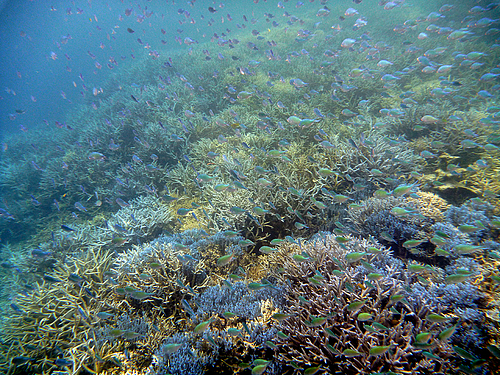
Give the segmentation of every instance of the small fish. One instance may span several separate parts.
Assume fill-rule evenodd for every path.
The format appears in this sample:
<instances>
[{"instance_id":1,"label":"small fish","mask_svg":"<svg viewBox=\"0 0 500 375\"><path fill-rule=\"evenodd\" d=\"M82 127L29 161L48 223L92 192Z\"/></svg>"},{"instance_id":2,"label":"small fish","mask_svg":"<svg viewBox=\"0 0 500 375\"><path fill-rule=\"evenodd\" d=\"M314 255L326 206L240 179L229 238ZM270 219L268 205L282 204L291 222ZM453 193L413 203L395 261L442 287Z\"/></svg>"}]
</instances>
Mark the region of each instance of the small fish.
<instances>
[{"instance_id":1,"label":"small fish","mask_svg":"<svg viewBox=\"0 0 500 375\"><path fill-rule=\"evenodd\" d=\"M73 366L73 362L64 358L57 358L54 362L54 364L58 367L69 367Z\"/></svg>"},{"instance_id":2,"label":"small fish","mask_svg":"<svg viewBox=\"0 0 500 375\"><path fill-rule=\"evenodd\" d=\"M419 246L420 244L424 242L424 240L408 240L403 243L403 247L408 248L413 248Z\"/></svg>"},{"instance_id":3,"label":"small fish","mask_svg":"<svg viewBox=\"0 0 500 375\"><path fill-rule=\"evenodd\" d=\"M131 293L130 294L131 297L138 300L142 300L147 298L151 296L154 293L148 293L143 291L137 290L136 290Z\"/></svg>"},{"instance_id":4,"label":"small fish","mask_svg":"<svg viewBox=\"0 0 500 375\"><path fill-rule=\"evenodd\" d=\"M342 353L345 357L349 358L362 355L363 354L355 350L351 349L345 349Z\"/></svg>"},{"instance_id":5,"label":"small fish","mask_svg":"<svg viewBox=\"0 0 500 375\"><path fill-rule=\"evenodd\" d=\"M226 230L222 232L224 236L228 238L233 238L240 234L239 233L238 231Z\"/></svg>"},{"instance_id":6,"label":"small fish","mask_svg":"<svg viewBox=\"0 0 500 375\"><path fill-rule=\"evenodd\" d=\"M63 281L61 280L49 275L44 275L43 277L43 281L44 280L50 283L58 283Z\"/></svg>"},{"instance_id":7,"label":"small fish","mask_svg":"<svg viewBox=\"0 0 500 375\"><path fill-rule=\"evenodd\" d=\"M452 336L458 326L455 325L451 327L442 331L438 334L438 339L442 341L444 341L448 339Z\"/></svg>"},{"instance_id":8,"label":"small fish","mask_svg":"<svg viewBox=\"0 0 500 375\"><path fill-rule=\"evenodd\" d=\"M334 201L338 203L342 203L347 202L345 201L352 199L344 195L339 194L335 194L333 197Z\"/></svg>"},{"instance_id":9,"label":"small fish","mask_svg":"<svg viewBox=\"0 0 500 375\"><path fill-rule=\"evenodd\" d=\"M469 274L463 274L459 273L457 274L453 274L445 277L445 283L448 284L457 284L465 281L471 276L473 275Z\"/></svg>"},{"instance_id":10,"label":"small fish","mask_svg":"<svg viewBox=\"0 0 500 375\"><path fill-rule=\"evenodd\" d=\"M217 266L221 267L226 265L230 263L232 261L234 254L235 253L232 253L221 257L217 259Z\"/></svg>"},{"instance_id":11,"label":"small fish","mask_svg":"<svg viewBox=\"0 0 500 375\"><path fill-rule=\"evenodd\" d=\"M309 228L308 226L299 222L295 222L294 225L297 229L302 230L300 229L305 229Z\"/></svg>"},{"instance_id":12,"label":"small fish","mask_svg":"<svg viewBox=\"0 0 500 375\"><path fill-rule=\"evenodd\" d=\"M271 317L279 322L283 321L291 317L293 315L289 314L279 313L275 313L275 314L271 316Z\"/></svg>"},{"instance_id":13,"label":"small fish","mask_svg":"<svg viewBox=\"0 0 500 375\"><path fill-rule=\"evenodd\" d=\"M391 347L392 346L374 346L370 348L369 353L372 356L377 356L385 354Z\"/></svg>"},{"instance_id":14,"label":"small fish","mask_svg":"<svg viewBox=\"0 0 500 375\"><path fill-rule=\"evenodd\" d=\"M76 274L73 273L68 276L68 280L76 284L80 284L85 281L83 278Z\"/></svg>"},{"instance_id":15,"label":"small fish","mask_svg":"<svg viewBox=\"0 0 500 375\"><path fill-rule=\"evenodd\" d=\"M207 330L208 327L212 321L213 320L208 320L203 322L202 322L197 325L194 329L194 333L198 334L202 333Z\"/></svg>"},{"instance_id":16,"label":"small fish","mask_svg":"<svg viewBox=\"0 0 500 375\"><path fill-rule=\"evenodd\" d=\"M357 320L362 321L367 321L372 319L373 318L372 314L368 313L361 313L357 315Z\"/></svg>"},{"instance_id":17,"label":"small fish","mask_svg":"<svg viewBox=\"0 0 500 375\"><path fill-rule=\"evenodd\" d=\"M11 359L11 363L15 365L21 365L26 363L35 361L36 359L31 357L19 356L15 357L14 357Z\"/></svg>"},{"instance_id":18,"label":"small fish","mask_svg":"<svg viewBox=\"0 0 500 375\"><path fill-rule=\"evenodd\" d=\"M141 334L133 331L125 330L121 336L128 340L132 340L140 336L142 336Z\"/></svg>"},{"instance_id":19,"label":"small fish","mask_svg":"<svg viewBox=\"0 0 500 375\"><path fill-rule=\"evenodd\" d=\"M177 211L177 215L184 216L188 214L188 213L192 211L192 209L186 208L179 208Z\"/></svg>"},{"instance_id":20,"label":"small fish","mask_svg":"<svg viewBox=\"0 0 500 375\"><path fill-rule=\"evenodd\" d=\"M427 320L434 323L440 323L445 322L449 320L450 319L442 315L436 314L429 314L426 316L426 320Z\"/></svg>"},{"instance_id":21,"label":"small fish","mask_svg":"<svg viewBox=\"0 0 500 375\"><path fill-rule=\"evenodd\" d=\"M74 205L76 209L82 212L87 212L87 210L80 202L76 202Z\"/></svg>"},{"instance_id":22,"label":"small fish","mask_svg":"<svg viewBox=\"0 0 500 375\"><path fill-rule=\"evenodd\" d=\"M318 174L323 177L327 177L333 175L337 175L338 173L329 169L324 168L320 168L318 171Z\"/></svg>"},{"instance_id":23,"label":"small fish","mask_svg":"<svg viewBox=\"0 0 500 375\"><path fill-rule=\"evenodd\" d=\"M105 312L100 312L95 315L100 319L106 320L107 319L114 317L114 314Z\"/></svg>"},{"instance_id":24,"label":"small fish","mask_svg":"<svg viewBox=\"0 0 500 375\"><path fill-rule=\"evenodd\" d=\"M321 366L313 366L315 367L310 367L304 370L304 375L313 375L317 373L319 371L321 371ZM358 0L360 1L362 0Z\"/></svg>"},{"instance_id":25,"label":"small fish","mask_svg":"<svg viewBox=\"0 0 500 375\"><path fill-rule=\"evenodd\" d=\"M248 289L254 291L262 289L266 287L266 284L259 283L255 282L252 282L247 285Z\"/></svg>"},{"instance_id":26,"label":"small fish","mask_svg":"<svg viewBox=\"0 0 500 375\"><path fill-rule=\"evenodd\" d=\"M365 305L367 301L365 300L363 301L358 301L350 303L347 307L347 310L351 312L352 312L356 311L360 309Z\"/></svg>"}]
</instances>

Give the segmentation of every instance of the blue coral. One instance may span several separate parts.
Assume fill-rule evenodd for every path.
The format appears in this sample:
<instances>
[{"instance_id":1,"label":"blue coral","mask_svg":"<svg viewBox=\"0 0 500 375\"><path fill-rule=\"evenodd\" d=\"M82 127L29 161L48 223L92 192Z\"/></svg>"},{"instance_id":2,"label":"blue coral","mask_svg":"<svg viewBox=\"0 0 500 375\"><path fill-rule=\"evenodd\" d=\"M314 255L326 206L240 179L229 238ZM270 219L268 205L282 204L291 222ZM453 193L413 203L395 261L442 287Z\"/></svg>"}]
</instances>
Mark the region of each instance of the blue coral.
<instances>
[{"instance_id":1,"label":"blue coral","mask_svg":"<svg viewBox=\"0 0 500 375\"><path fill-rule=\"evenodd\" d=\"M213 350L206 352L207 347L203 347L205 341L197 339L192 333L185 333L179 332L164 340L163 344L154 352L155 359L150 368L151 374L158 375L174 374L183 375L201 375L206 373L205 368L215 363L217 352ZM175 353L168 354L167 344L175 344L183 344Z\"/></svg>"},{"instance_id":2,"label":"blue coral","mask_svg":"<svg viewBox=\"0 0 500 375\"><path fill-rule=\"evenodd\" d=\"M238 317L248 319L255 319L260 313L261 303L266 300L271 300L276 308L283 305L285 291L284 287L270 287L255 291L250 291L244 282L235 282L230 288L217 286L207 288L204 292L197 296L194 300L198 308L196 314L199 319L216 314L220 315L225 312L235 313Z\"/></svg>"}]
</instances>

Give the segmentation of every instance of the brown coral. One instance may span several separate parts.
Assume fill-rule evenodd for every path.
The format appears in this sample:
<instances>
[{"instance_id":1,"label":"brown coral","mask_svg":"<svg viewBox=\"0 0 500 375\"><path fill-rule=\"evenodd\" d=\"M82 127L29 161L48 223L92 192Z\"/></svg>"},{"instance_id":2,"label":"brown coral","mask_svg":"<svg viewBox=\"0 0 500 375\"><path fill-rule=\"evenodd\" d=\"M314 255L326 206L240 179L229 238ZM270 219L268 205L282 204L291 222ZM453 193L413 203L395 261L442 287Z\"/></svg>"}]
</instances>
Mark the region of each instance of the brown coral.
<instances>
[{"instance_id":1,"label":"brown coral","mask_svg":"<svg viewBox=\"0 0 500 375\"><path fill-rule=\"evenodd\" d=\"M269 255L269 261L274 270L272 274L282 282L289 284L287 313L290 317L282 321L280 329L290 337L281 344L278 356L281 361L299 366L321 365L331 373L341 371L346 374L364 374L390 371L402 373L413 372L424 374L443 369L445 360L450 356L450 348L444 340L439 340L436 336L445 326L431 322L425 318L430 312L437 313L435 306L411 306L404 298L405 275L399 262L391 258L388 249L378 249L369 242L350 239L349 247L339 244L331 234L301 247L289 244L281 246L278 252ZM420 342L415 337L420 332L430 332L430 341ZM432 348L436 359L432 361L422 354L423 349Z\"/></svg>"}]
</instances>

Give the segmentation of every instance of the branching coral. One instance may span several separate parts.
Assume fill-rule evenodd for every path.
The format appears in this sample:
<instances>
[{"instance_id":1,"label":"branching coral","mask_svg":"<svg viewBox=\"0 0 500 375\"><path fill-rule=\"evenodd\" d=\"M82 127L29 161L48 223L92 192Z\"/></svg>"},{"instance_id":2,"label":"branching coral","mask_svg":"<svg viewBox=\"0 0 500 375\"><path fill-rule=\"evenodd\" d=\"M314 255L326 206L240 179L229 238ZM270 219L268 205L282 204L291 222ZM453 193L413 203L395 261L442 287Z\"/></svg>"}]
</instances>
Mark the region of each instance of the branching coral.
<instances>
[{"instance_id":1,"label":"branching coral","mask_svg":"<svg viewBox=\"0 0 500 375\"><path fill-rule=\"evenodd\" d=\"M433 222L429 219L418 215L418 210L415 215L397 216L390 211L395 207L414 209L415 207L403 197L394 198L390 196L383 199L373 197L362 201L362 207L358 210L350 210L347 214L347 219L351 224L355 232L364 235L370 235L380 241L382 240L389 241L385 233L396 241L404 241L412 238L422 231Z\"/></svg>"},{"instance_id":2,"label":"branching coral","mask_svg":"<svg viewBox=\"0 0 500 375\"><path fill-rule=\"evenodd\" d=\"M119 210L108 222L108 227L112 230L116 232L118 236L126 235L127 236L138 237L145 241L156 236L164 231L168 230L173 220L173 216L167 204L163 203L160 199L152 195L140 197L131 201L124 207Z\"/></svg>"},{"instance_id":3,"label":"branching coral","mask_svg":"<svg viewBox=\"0 0 500 375\"><path fill-rule=\"evenodd\" d=\"M477 167L477 165L471 165L474 167L472 171L469 170L464 173L464 177L460 184L474 193L491 201L498 206L500 190L500 186L499 182L500 176L500 164L499 162L498 155L481 154L481 159L487 167Z\"/></svg>"},{"instance_id":4,"label":"branching coral","mask_svg":"<svg viewBox=\"0 0 500 375\"><path fill-rule=\"evenodd\" d=\"M169 56L138 59L109 80L97 94L83 96L87 106L71 113L66 124L31 130L20 137L8 137L0 168L2 204L1 238L22 235L36 229L45 242L30 251L26 247L15 256L2 257L2 277L19 282L20 295L8 309L16 314L7 319L1 345L5 371L55 372L67 366L68 372L231 373L247 368L258 356L270 361L266 373L312 371L355 373L409 373L454 372L465 349L487 358L485 345L498 339L496 318L487 304L498 305L498 266L492 258L498 257L498 179L496 106L482 111L472 82L479 71L452 67L454 83L413 70L415 57L386 44L386 25L378 23L356 40L356 48L334 50L349 33L328 27L303 5L301 19L285 12L286 33L273 21L267 26L257 22L251 35L241 34L242 41L218 39L218 46L200 47L169 49ZM493 204L490 208L478 197L461 207L449 207L445 200L407 184L403 196L394 193L417 177L422 189L453 189L463 200L466 191ZM458 55L444 48L430 59L442 68ZM420 16L418 10L391 10L394 21ZM431 37L417 42L431 56L436 38ZM305 243L303 238L334 225L336 236L324 233ZM487 51L486 46L463 43L464 50ZM344 11L337 3L317 14ZM497 362L485 365L478 361L474 365L493 372ZM489 53L490 66L499 55L492 49ZM393 34L397 45L408 37ZM198 228L169 236L166 232ZM288 243L271 248L285 236ZM435 115L425 124L421 117ZM290 44L290 33L299 36Z\"/></svg>"},{"instance_id":5,"label":"branching coral","mask_svg":"<svg viewBox=\"0 0 500 375\"><path fill-rule=\"evenodd\" d=\"M444 199L433 193L420 191L418 194L418 198L408 197L407 200L410 204L415 206L419 211L423 215L437 222L443 221L444 217L444 212L448 209L449 205Z\"/></svg>"},{"instance_id":6,"label":"branching coral","mask_svg":"<svg viewBox=\"0 0 500 375\"><path fill-rule=\"evenodd\" d=\"M98 343L96 339L96 330L100 324L95 314L110 309L101 298L109 293L109 288L104 275L111 265L112 252L96 249L87 252L86 257L72 257L53 271L44 275L32 294L19 295L15 303L17 313L9 318L5 334L5 342L11 344L6 364L15 367L15 357L22 356L32 358L31 365L39 371L47 371L58 367L56 359L63 358L69 361L64 367L69 367L74 375L88 369L99 372L103 364L117 349L117 343Z\"/></svg>"},{"instance_id":7,"label":"branching coral","mask_svg":"<svg viewBox=\"0 0 500 375\"><path fill-rule=\"evenodd\" d=\"M415 280L409 271L403 268L402 263L392 258L389 251L364 240L349 239L346 245L339 244L332 235L323 235L302 246L288 244L280 246L278 251L267 255L273 276L290 287L286 296L287 305L278 328L288 336L280 343L279 358L296 368L317 365L330 372L359 373L385 372L389 371L429 373L449 369L456 360L447 339L456 328L450 323L458 321L456 317L443 315L458 298L453 291L448 294L454 301L438 303L414 292L407 294ZM470 297L469 301L482 296L475 286L467 285L474 293L464 293ZM442 285L444 290L456 287ZM470 302L464 302L466 307L473 307ZM439 324L434 316L441 316ZM427 355L431 349L433 356Z\"/></svg>"},{"instance_id":8,"label":"branching coral","mask_svg":"<svg viewBox=\"0 0 500 375\"><path fill-rule=\"evenodd\" d=\"M166 370L173 374L190 373L202 373L201 368L215 365L226 370L233 368L237 369L236 356L241 358L251 356L257 348L261 348L265 342L273 339L276 335L275 322L270 318L273 314L279 311L282 301L283 288L264 289L252 292L242 281L224 287L216 286L208 288L194 299L198 321L212 317L210 328L200 335L192 332L181 334L176 334L166 339L163 344L156 352L155 361L151 367L158 374ZM169 352L169 344L181 345L179 351L173 354ZM219 357L225 358L222 362L215 360ZM185 358L191 352L191 358Z\"/></svg>"},{"instance_id":9,"label":"branching coral","mask_svg":"<svg viewBox=\"0 0 500 375\"><path fill-rule=\"evenodd\" d=\"M138 246L114 260L114 250L105 250L104 246L86 246L86 252L82 254L66 255L66 260L38 278L39 283L35 290L18 297L13 307L17 313L9 319L6 325L5 342L11 345L6 363L21 354L30 358L33 371L50 371L57 367L59 357L70 361L65 366L70 367L75 374L85 370L96 371L117 366L121 358L120 354L126 347L133 353L142 353L141 367L149 366L153 352L164 337L173 334L182 327L191 329L191 325L186 319L196 319L186 307L202 287L220 281L216 275L217 261L226 251L237 256L242 256L241 250L236 244L242 237L226 237L222 233L209 238L197 230L172 237L161 237L153 242ZM124 366L138 365L137 361L125 361ZM204 314L200 309L200 316L210 312L208 306Z\"/></svg>"}]
</instances>

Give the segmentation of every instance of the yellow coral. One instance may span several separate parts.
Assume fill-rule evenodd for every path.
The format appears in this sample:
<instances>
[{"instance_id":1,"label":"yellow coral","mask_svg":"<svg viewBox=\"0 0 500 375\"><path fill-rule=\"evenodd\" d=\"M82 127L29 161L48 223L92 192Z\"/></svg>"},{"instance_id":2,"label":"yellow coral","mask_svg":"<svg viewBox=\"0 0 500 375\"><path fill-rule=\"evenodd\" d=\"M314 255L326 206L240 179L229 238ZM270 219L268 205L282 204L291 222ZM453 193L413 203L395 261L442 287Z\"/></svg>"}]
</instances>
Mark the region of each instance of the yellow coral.
<instances>
[{"instance_id":1,"label":"yellow coral","mask_svg":"<svg viewBox=\"0 0 500 375\"><path fill-rule=\"evenodd\" d=\"M409 197L407 202L413 203L419 210L421 214L432 219L436 221L443 221L444 217L444 212L448 209L449 205L444 199L437 195L433 193L429 192L418 192L419 198L413 198Z\"/></svg>"},{"instance_id":2,"label":"yellow coral","mask_svg":"<svg viewBox=\"0 0 500 375\"><path fill-rule=\"evenodd\" d=\"M95 323L91 321L94 313L107 310L101 302L101 298L109 294L109 287L103 275L109 268L112 262L113 251L92 248L87 251L84 257L68 257L67 261L50 274L46 273L43 281L31 295L20 295L16 302L23 313L10 317L4 333L6 340L15 343L8 352L6 364L13 357L17 355L32 356L40 355L41 351L50 356L51 347L56 346L62 348L65 357L73 362L72 373L77 374L86 370L99 372L102 367L103 363L99 358L107 358L111 355L123 349L119 342L113 341L100 344L96 343ZM74 282L68 281L80 270L84 270L85 289ZM36 365L38 370L44 371L51 367L49 363L44 361ZM88 294L95 294L97 298L88 298Z\"/></svg>"},{"instance_id":3,"label":"yellow coral","mask_svg":"<svg viewBox=\"0 0 500 375\"><path fill-rule=\"evenodd\" d=\"M273 303L272 300L268 299L264 301L263 301L261 305L261 316L257 317L256 321L260 321L263 324L269 322L274 314L279 313L279 309L276 308Z\"/></svg>"},{"instance_id":4,"label":"yellow coral","mask_svg":"<svg viewBox=\"0 0 500 375\"><path fill-rule=\"evenodd\" d=\"M170 206L173 212L177 212L178 209L183 208L187 208L192 210L188 215L182 215L176 214L177 219L180 224L180 231L183 231L193 229L200 229L202 225L199 220L203 221L205 226L206 219L203 215L203 206L198 207L194 210L192 203L195 203L195 205L199 205L199 200L195 198L188 198L184 196L170 203ZM198 219L197 221L191 213L192 212ZM177 197L176 194L172 194L173 197Z\"/></svg>"},{"instance_id":5,"label":"yellow coral","mask_svg":"<svg viewBox=\"0 0 500 375\"><path fill-rule=\"evenodd\" d=\"M497 212L500 202L498 196L500 193L500 161L498 158L488 154L481 154L481 158L485 161L488 166L487 168L474 168L474 171L469 171L465 173L464 178L461 182L465 188L491 201Z\"/></svg>"}]
</instances>

